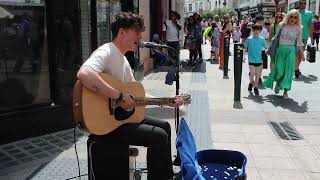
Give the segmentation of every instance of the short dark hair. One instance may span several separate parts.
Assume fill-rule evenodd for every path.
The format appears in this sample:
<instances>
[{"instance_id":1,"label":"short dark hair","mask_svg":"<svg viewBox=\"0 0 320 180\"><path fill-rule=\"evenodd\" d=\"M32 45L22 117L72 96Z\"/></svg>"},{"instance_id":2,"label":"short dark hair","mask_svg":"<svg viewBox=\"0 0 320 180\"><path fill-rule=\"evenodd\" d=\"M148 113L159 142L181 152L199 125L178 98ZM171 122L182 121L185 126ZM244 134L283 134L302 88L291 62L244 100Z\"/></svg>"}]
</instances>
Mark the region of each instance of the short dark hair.
<instances>
[{"instance_id":1,"label":"short dark hair","mask_svg":"<svg viewBox=\"0 0 320 180\"><path fill-rule=\"evenodd\" d=\"M252 26L252 30L262 30L262 25L260 24L255 24Z\"/></svg>"},{"instance_id":2,"label":"short dark hair","mask_svg":"<svg viewBox=\"0 0 320 180\"><path fill-rule=\"evenodd\" d=\"M111 25L112 36L112 40L114 40L118 34L120 28L127 29L134 29L138 31L143 32L145 28L144 25L144 20L142 16L140 15L135 14L127 12L121 12L116 15L115 20Z\"/></svg>"},{"instance_id":3,"label":"short dark hair","mask_svg":"<svg viewBox=\"0 0 320 180\"><path fill-rule=\"evenodd\" d=\"M260 21L264 20L264 17L260 14L258 14L255 18L256 21Z\"/></svg>"}]
</instances>

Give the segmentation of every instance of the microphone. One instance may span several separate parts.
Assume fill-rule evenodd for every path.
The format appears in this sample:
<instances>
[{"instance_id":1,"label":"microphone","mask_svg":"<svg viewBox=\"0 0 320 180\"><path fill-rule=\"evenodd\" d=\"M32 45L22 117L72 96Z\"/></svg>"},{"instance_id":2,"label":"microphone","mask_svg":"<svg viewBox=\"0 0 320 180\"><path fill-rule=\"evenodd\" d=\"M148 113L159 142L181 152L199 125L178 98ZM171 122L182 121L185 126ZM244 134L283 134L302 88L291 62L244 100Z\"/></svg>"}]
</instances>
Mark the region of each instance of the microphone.
<instances>
[{"instance_id":1,"label":"microphone","mask_svg":"<svg viewBox=\"0 0 320 180\"><path fill-rule=\"evenodd\" d=\"M172 48L168 46L167 45L159 44L158 44L154 42L149 42L139 41L139 47L142 48Z\"/></svg>"}]
</instances>

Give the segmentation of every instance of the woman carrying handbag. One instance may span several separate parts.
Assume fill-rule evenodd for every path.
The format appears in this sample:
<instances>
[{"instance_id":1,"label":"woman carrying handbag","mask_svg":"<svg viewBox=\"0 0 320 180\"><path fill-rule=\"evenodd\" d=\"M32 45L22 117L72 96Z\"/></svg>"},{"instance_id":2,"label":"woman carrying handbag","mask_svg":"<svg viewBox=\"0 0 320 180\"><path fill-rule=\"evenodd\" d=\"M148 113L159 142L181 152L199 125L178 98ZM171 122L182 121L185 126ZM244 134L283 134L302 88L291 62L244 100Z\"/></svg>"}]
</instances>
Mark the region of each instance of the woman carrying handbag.
<instances>
[{"instance_id":1,"label":"woman carrying handbag","mask_svg":"<svg viewBox=\"0 0 320 180\"><path fill-rule=\"evenodd\" d=\"M295 57L296 47L303 54L302 30L301 23L301 18L298 10L292 9L294 10L289 11L282 22L278 25L277 33L273 39L269 48L268 54L272 56L275 51L274 60L274 66L267 80L263 82L264 87L273 88L273 83L276 82L276 85L274 89L275 93L278 94L279 90L283 90L283 99L288 99L288 92L291 88L295 68L296 56ZM273 41L278 41L278 46L275 46ZM304 60L304 57L301 58Z\"/></svg>"}]
</instances>

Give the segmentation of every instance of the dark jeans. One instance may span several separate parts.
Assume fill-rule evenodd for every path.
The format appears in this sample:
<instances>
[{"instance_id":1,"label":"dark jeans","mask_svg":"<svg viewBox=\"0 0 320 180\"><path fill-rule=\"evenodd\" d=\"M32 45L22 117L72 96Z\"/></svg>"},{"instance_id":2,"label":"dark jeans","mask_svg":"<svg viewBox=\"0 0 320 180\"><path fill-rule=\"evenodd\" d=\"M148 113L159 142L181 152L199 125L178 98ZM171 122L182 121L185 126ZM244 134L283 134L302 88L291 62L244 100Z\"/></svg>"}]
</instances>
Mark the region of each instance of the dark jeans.
<instances>
[{"instance_id":1,"label":"dark jeans","mask_svg":"<svg viewBox=\"0 0 320 180\"><path fill-rule=\"evenodd\" d=\"M196 55L195 60L199 54L199 58L202 58L202 47L201 46L202 42L197 42L196 45Z\"/></svg>"},{"instance_id":2,"label":"dark jeans","mask_svg":"<svg viewBox=\"0 0 320 180\"><path fill-rule=\"evenodd\" d=\"M317 50L318 49L319 39L320 33L313 33L313 36L317 46Z\"/></svg>"},{"instance_id":3,"label":"dark jeans","mask_svg":"<svg viewBox=\"0 0 320 180\"><path fill-rule=\"evenodd\" d=\"M175 41L169 42L168 40L167 45L175 49L176 51L180 51L180 46L179 41ZM168 54L172 59L175 63L177 60L177 56L176 52L172 51L174 50L168 49Z\"/></svg>"},{"instance_id":4,"label":"dark jeans","mask_svg":"<svg viewBox=\"0 0 320 180\"><path fill-rule=\"evenodd\" d=\"M149 117L145 117L141 124L131 123L133 124L128 123L121 126L116 129L110 133L101 136L93 135L96 139L104 141L109 142L115 141L119 143L147 147L147 159L148 179L153 180L166 180L172 178L173 174L171 154L171 131L170 124L165 121ZM110 163L109 161L105 163Z\"/></svg>"},{"instance_id":5,"label":"dark jeans","mask_svg":"<svg viewBox=\"0 0 320 180\"><path fill-rule=\"evenodd\" d=\"M191 64L195 63L199 55L199 58L202 58L202 51L201 44L197 43L196 42L195 49L190 49L189 52L190 52L189 55L189 61L190 59L189 63Z\"/></svg>"}]
</instances>

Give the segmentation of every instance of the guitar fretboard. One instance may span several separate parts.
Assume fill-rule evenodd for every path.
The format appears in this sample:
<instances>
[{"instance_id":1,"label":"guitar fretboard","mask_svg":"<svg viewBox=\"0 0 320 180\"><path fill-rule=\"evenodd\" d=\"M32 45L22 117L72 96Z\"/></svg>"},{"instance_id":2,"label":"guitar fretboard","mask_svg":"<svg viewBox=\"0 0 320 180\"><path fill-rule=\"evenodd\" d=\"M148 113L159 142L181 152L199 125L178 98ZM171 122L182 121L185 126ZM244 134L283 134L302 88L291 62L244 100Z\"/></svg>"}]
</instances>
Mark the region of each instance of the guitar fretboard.
<instances>
[{"instance_id":1,"label":"guitar fretboard","mask_svg":"<svg viewBox=\"0 0 320 180\"><path fill-rule=\"evenodd\" d=\"M135 101L137 106L155 105L168 105L172 103L174 103L175 98L136 98Z\"/></svg>"}]
</instances>

